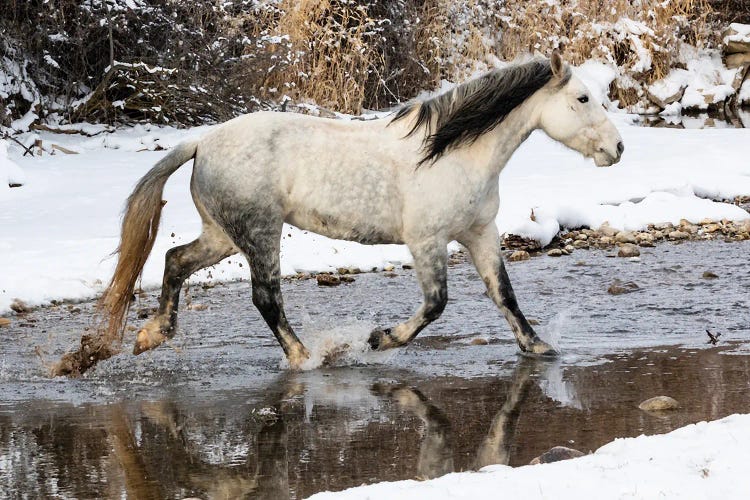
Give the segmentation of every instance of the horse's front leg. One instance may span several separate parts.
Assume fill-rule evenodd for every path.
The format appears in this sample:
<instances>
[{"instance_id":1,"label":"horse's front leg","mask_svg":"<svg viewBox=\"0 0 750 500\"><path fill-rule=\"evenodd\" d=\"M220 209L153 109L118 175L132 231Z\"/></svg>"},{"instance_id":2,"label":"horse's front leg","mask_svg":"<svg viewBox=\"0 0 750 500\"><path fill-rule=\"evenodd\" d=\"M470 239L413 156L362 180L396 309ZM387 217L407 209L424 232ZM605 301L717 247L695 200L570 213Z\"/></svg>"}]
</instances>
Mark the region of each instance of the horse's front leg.
<instances>
[{"instance_id":1,"label":"horse's front leg","mask_svg":"<svg viewBox=\"0 0 750 500\"><path fill-rule=\"evenodd\" d=\"M368 342L373 349L382 350L405 345L415 337L422 330L441 315L447 303L447 242L434 239L416 244L410 244L409 248L413 256L415 269L419 283L424 295L424 302L418 310L409 320L394 327L372 332Z\"/></svg>"},{"instance_id":2,"label":"horse's front leg","mask_svg":"<svg viewBox=\"0 0 750 500\"><path fill-rule=\"evenodd\" d=\"M515 336L520 349L524 352L542 355L557 355L555 349L540 339L520 310L500 252L500 237L494 221L486 225L471 231L459 240L469 251L478 272L485 284L489 295L500 309L508 322Z\"/></svg>"}]
</instances>

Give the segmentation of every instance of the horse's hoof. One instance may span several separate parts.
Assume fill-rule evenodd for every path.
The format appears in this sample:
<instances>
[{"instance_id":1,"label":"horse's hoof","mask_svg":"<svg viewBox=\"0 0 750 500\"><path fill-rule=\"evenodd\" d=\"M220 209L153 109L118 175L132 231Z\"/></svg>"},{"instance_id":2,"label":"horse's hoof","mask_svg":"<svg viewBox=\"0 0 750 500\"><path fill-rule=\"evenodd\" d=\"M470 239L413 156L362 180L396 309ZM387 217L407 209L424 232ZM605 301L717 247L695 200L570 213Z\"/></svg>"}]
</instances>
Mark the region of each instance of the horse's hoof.
<instances>
[{"instance_id":1,"label":"horse's hoof","mask_svg":"<svg viewBox=\"0 0 750 500\"><path fill-rule=\"evenodd\" d=\"M375 330L371 333L369 338L368 343L372 350L377 350L375 351L384 350L396 346L396 342L391 333L391 328L387 328L383 330Z\"/></svg>"},{"instance_id":2,"label":"horse's hoof","mask_svg":"<svg viewBox=\"0 0 750 500\"><path fill-rule=\"evenodd\" d=\"M160 332L149 328L147 326L138 331L136 342L134 346L133 353L134 355L138 355L146 351L153 349L163 343L168 338Z\"/></svg>"},{"instance_id":3,"label":"horse's hoof","mask_svg":"<svg viewBox=\"0 0 750 500\"><path fill-rule=\"evenodd\" d=\"M290 369L294 371L298 371L302 370L303 364L310 358L310 354L306 348L302 347L302 349L296 350L289 353L287 357L289 364Z\"/></svg>"},{"instance_id":4,"label":"horse's hoof","mask_svg":"<svg viewBox=\"0 0 750 500\"><path fill-rule=\"evenodd\" d=\"M530 346L522 351L523 356L538 358L555 358L559 357L560 353L555 349L551 346L545 342L540 340L535 342Z\"/></svg>"}]
</instances>

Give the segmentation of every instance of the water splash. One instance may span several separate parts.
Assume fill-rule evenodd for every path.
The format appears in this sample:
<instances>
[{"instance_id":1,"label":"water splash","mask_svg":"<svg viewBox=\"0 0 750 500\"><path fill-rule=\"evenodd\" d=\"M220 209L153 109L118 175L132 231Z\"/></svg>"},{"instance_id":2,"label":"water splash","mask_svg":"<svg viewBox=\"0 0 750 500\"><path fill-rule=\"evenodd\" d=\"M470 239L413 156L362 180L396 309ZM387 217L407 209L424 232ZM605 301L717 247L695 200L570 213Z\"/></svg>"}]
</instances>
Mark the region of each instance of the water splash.
<instances>
[{"instance_id":1,"label":"water splash","mask_svg":"<svg viewBox=\"0 0 750 500\"><path fill-rule=\"evenodd\" d=\"M540 338L552 346L556 351L561 352L561 348L560 343L563 331L568 328L573 310L570 307L555 314L545 327L539 329L537 332Z\"/></svg>"},{"instance_id":2,"label":"water splash","mask_svg":"<svg viewBox=\"0 0 750 500\"><path fill-rule=\"evenodd\" d=\"M371 333L377 326L373 322L354 319L333 325L314 321L310 323L301 339L310 353L310 357L302 366L302 370L312 370L325 366L344 366L387 363L398 353L397 349L381 352L372 350L367 341ZM285 358L281 364L281 368L288 369L288 363Z\"/></svg>"}]
</instances>

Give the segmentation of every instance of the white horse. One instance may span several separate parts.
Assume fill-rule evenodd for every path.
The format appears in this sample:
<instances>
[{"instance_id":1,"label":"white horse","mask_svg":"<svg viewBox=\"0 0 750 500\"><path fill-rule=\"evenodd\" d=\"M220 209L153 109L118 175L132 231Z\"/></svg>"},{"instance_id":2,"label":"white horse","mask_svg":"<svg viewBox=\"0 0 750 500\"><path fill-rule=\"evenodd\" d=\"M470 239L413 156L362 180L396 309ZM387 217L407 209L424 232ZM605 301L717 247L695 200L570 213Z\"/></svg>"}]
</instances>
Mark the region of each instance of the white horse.
<instances>
[{"instance_id":1,"label":"white horse","mask_svg":"<svg viewBox=\"0 0 750 500\"><path fill-rule=\"evenodd\" d=\"M378 329L371 334L370 346L381 350L405 345L442 313L447 301L446 270L447 244L455 239L468 249L489 294L508 320L522 352L554 355L552 347L540 339L519 310L500 252L500 239L495 221L499 205L498 176L515 150L536 129L605 167L618 162L623 151L621 137L599 104L556 52L550 60L540 59L495 70L432 99L407 105L391 118L367 121L332 120L287 113L264 112L241 116L222 125L200 139L178 145L142 178L126 203L117 268L100 304L105 320L103 338L120 339L134 287L154 243L159 224L163 189L168 177L183 164L194 158L191 193L203 223L202 235L193 242L168 250L158 313L138 332L134 354L152 349L174 335L179 293L184 280L195 272L240 251L248 258L252 282L252 300L282 346L291 368L296 369L310 356L286 320L281 292L279 258L281 229L284 222L333 238L369 244L394 243L408 245L425 301L410 319L392 328ZM57 373L86 370L90 364L85 356ZM82 342L82 354L100 349ZM112 354L98 353L88 357L102 359Z\"/></svg>"}]
</instances>

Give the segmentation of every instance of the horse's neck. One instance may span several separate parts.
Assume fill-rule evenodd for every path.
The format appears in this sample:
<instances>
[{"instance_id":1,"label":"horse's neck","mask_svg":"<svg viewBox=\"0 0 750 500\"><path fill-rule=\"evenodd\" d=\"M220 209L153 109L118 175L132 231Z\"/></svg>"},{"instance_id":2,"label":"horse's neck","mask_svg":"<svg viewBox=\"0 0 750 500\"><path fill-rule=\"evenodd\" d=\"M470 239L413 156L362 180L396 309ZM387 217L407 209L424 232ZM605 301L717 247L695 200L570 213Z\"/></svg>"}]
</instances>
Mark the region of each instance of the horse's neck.
<instances>
[{"instance_id":1,"label":"horse's neck","mask_svg":"<svg viewBox=\"0 0 750 500\"><path fill-rule=\"evenodd\" d=\"M510 113L505 120L485 136L486 141L485 154L483 160L485 167L494 175L499 175L513 154L518 148L538 126L538 115L535 110L540 103L532 96Z\"/></svg>"}]
</instances>

